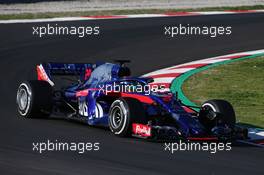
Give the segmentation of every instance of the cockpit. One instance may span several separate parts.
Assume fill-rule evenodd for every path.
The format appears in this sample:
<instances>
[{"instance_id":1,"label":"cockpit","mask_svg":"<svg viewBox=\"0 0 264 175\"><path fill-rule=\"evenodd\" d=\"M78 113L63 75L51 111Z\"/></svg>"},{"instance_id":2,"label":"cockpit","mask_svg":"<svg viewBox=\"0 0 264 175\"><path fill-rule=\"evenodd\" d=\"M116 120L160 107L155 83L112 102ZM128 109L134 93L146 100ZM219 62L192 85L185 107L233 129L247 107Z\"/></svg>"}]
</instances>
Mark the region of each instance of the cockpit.
<instances>
[{"instance_id":1,"label":"cockpit","mask_svg":"<svg viewBox=\"0 0 264 175\"><path fill-rule=\"evenodd\" d=\"M130 69L127 67L122 66L117 64L109 63L105 63L95 68L91 73L89 78L85 81L84 86L91 88L97 87L100 84L110 81L116 80L123 77L130 76Z\"/></svg>"}]
</instances>

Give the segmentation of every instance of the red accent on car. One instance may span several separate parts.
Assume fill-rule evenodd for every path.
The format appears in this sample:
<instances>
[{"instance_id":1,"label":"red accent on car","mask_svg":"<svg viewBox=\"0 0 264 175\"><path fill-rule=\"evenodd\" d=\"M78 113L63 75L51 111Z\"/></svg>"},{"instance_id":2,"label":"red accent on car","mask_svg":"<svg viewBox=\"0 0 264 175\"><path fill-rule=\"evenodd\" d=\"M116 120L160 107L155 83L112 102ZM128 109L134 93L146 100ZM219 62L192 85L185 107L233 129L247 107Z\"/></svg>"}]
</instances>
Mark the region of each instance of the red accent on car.
<instances>
[{"instance_id":1,"label":"red accent on car","mask_svg":"<svg viewBox=\"0 0 264 175\"><path fill-rule=\"evenodd\" d=\"M171 101L173 96L171 95L173 94L162 97L163 101L166 102L170 102Z\"/></svg>"},{"instance_id":2,"label":"red accent on car","mask_svg":"<svg viewBox=\"0 0 264 175\"><path fill-rule=\"evenodd\" d=\"M259 139L261 140L253 140L253 142L257 144L262 144L260 145L264 144L264 139Z\"/></svg>"},{"instance_id":3,"label":"red accent on car","mask_svg":"<svg viewBox=\"0 0 264 175\"><path fill-rule=\"evenodd\" d=\"M84 89L86 90L83 90L76 92L76 97L85 96L89 95L88 94L88 89Z\"/></svg>"},{"instance_id":4,"label":"red accent on car","mask_svg":"<svg viewBox=\"0 0 264 175\"><path fill-rule=\"evenodd\" d=\"M111 96L122 97L128 97L136 99L143 103L152 104L154 103L154 100L153 100L148 96L137 94L127 93L121 92L117 92L111 91L113 92L109 92L105 95Z\"/></svg>"},{"instance_id":5,"label":"red accent on car","mask_svg":"<svg viewBox=\"0 0 264 175\"><path fill-rule=\"evenodd\" d=\"M194 110L188 107L184 106L182 106L184 110L188 113L196 113Z\"/></svg>"},{"instance_id":6,"label":"red accent on car","mask_svg":"<svg viewBox=\"0 0 264 175\"><path fill-rule=\"evenodd\" d=\"M41 69L41 68L38 64L36 68L37 72L37 79L40 80L48 81L48 78L46 73L45 70Z\"/></svg>"},{"instance_id":7,"label":"red accent on car","mask_svg":"<svg viewBox=\"0 0 264 175\"><path fill-rule=\"evenodd\" d=\"M92 70L90 69L86 69L85 72L84 80L90 79L88 78L91 76Z\"/></svg>"},{"instance_id":8,"label":"red accent on car","mask_svg":"<svg viewBox=\"0 0 264 175\"><path fill-rule=\"evenodd\" d=\"M122 93L121 92L121 97L127 97L134 98L140 101L141 102L149 104L155 103L154 102L150 97L142 95L136 94Z\"/></svg>"},{"instance_id":9,"label":"red accent on car","mask_svg":"<svg viewBox=\"0 0 264 175\"><path fill-rule=\"evenodd\" d=\"M150 137L151 135L151 127L147 125L135 123L133 123L132 126L132 130L133 134L138 135L144 137Z\"/></svg>"},{"instance_id":10,"label":"red accent on car","mask_svg":"<svg viewBox=\"0 0 264 175\"><path fill-rule=\"evenodd\" d=\"M89 88L87 89L86 89L76 92L76 97L85 96L87 96L89 93L89 91L101 90L98 88Z\"/></svg>"}]
</instances>

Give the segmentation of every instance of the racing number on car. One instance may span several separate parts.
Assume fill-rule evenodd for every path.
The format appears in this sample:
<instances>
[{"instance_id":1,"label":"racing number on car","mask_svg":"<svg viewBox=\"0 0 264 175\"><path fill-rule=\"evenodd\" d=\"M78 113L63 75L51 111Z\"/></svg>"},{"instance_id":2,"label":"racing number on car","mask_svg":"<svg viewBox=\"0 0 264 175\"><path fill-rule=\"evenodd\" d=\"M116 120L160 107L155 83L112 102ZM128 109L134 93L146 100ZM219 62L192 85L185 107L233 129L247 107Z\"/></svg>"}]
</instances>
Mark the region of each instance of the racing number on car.
<instances>
[{"instance_id":1,"label":"racing number on car","mask_svg":"<svg viewBox=\"0 0 264 175\"><path fill-rule=\"evenodd\" d=\"M88 107L85 100L81 100L80 97L78 101L79 101L79 114L83 116L88 116Z\"/></svg>"}]
</instances>

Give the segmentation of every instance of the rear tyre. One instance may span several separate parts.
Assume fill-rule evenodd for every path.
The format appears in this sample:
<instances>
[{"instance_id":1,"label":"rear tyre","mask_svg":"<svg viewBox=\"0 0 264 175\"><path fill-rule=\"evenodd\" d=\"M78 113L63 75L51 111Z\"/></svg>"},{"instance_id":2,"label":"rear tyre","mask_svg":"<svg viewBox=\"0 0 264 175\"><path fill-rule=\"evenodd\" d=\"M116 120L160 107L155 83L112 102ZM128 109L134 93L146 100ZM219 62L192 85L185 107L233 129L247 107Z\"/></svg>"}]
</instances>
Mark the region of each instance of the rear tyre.
<instances>
[{"instance_id":1,"label":"rear tyre","mask_svg":"<svg viewBox=\"0 0 264 175\"><path fill-rule=\"evenodd\" d=\"M34 80L30 80L32 81L26 81L21 83L18 88L17 93L17 97L16 99L18 112L20 116L28 118L32 118L47 117L49 116L52 110L52 88L48 82L44 81Z\"/></svg>"},{"instance_id":2,"label":"rear tyre","mask_svg":"<svg viewBox=\"0 0 264 175\"><path fill-rule=\"evenodd\" d=\"M221 122L225 124L230 128L233 129L235 126L236 121L235 112L231 104L228 102L224 100L223 100L213 99L215 100L210 100L203 103L202 105L202 109L200 112L199 116L199 120L205 125L210 128L214 127L215 123L220 121Z\"/></svg>"},{"instance_id":3,"label":"rear tyre","mask_svg":"<svg viewBox=\"0 0 264 175\"><path fill-rule=\"evenodd\" d=\"M141 102L136 99L130 98L119 98L113 102L110 108L109 117L109 125L111 132L118 136L124 137L131 136L132 130L132 123L137 123L146 124L147 122L146 115L144 111L144 109Z\"/></svg>"}]
</instances>

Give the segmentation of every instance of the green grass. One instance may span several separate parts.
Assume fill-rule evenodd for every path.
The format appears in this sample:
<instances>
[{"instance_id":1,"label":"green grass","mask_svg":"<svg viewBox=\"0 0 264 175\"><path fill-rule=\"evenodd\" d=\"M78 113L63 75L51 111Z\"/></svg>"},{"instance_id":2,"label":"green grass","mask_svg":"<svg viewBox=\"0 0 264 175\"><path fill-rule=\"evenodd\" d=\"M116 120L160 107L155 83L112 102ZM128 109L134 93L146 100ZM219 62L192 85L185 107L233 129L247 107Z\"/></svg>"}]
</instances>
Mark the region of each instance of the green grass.
<instances>
[{"instance_id":1,"label":"green grass","mask_svg":"<svg viewBox=\"0 0 264 175\"><path fill-rule=\"evenodd\" d=\"M203 71L192 76L184 82L183 87L183 91L186 96L192 101L199 105L203 102L209 99L224 99L230 102L234 106L237 116L237 120L241 123L245 123L261 127L264 127L264 57L257 57L259 58L250 59L219 66L214 68Z\"/></svg>"},{"instance_id":2,"label":"green grass","mask_svg":"<svg viewBox=\"0 0 264 175\"><path fill-rule=\"evenodd\" d=\"M173 12L177 12L204 11L214 11L235 10L251 10L264 9L264 5L257 5L253 6L249 6L229 7L210 7L206 8L186 9L144 9L124 10L112 10L94 11L74 12L59 12L53 13L55 12L43 13L29 13L13 14L7 15L1 14L0 17L1 20L16 19L31 19L44 18L63 17L67 17L86 16L107 15L116 15L137 14L147 14L151 13L156 14L160 13Z\"/></svg>"}]
</instances>

